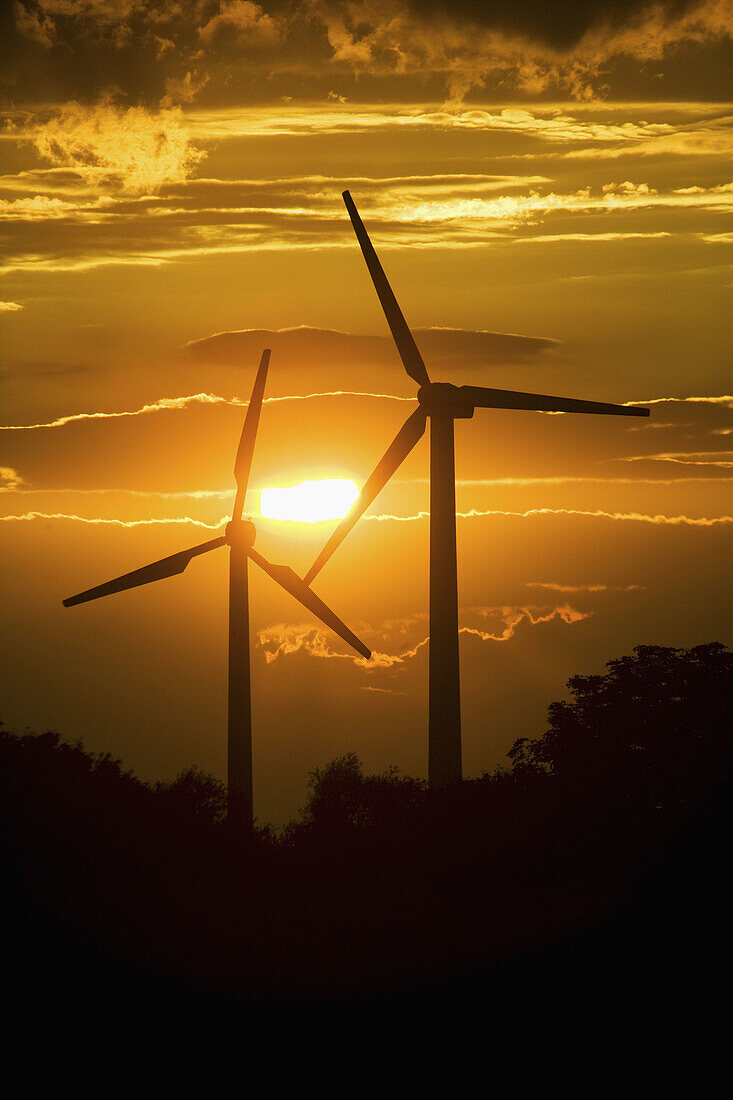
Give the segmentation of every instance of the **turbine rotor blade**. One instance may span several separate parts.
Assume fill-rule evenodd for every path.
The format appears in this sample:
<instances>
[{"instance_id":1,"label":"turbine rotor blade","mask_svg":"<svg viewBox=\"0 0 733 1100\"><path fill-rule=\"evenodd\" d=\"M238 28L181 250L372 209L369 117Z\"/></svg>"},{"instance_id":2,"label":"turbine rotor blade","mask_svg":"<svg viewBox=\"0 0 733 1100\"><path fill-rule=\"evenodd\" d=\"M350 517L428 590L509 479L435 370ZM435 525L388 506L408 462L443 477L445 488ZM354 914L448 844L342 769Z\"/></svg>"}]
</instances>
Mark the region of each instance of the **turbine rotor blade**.
<instances>
[{"instance_id":1,"label":"turbine rotor blade","mask_svg":"<svg viewBox=\"0 0 733 1100\"><path fill-rule=\"evenodd\" d=\"M568 398L481 387L465 386L457 388L462 400L479 408L496 408L552 412L621 415L625 416L648 417L651 411L647 408Z\"/></svg>"},{"instance_id":2,"label":"turbine rotor blade","mask_svg":"<svg viewBox=\"0 0 733 1100\"><path fill-rule=\"evenodd\" d=\"M247 552L252 561L317 617L322 622L338 635L362 656L368 660L371 656L371 652L360 640L327 606L291 568L270 563L252 547L248 547Z\"/></svg>"},{"instance_id":3,"label":"turbine rotor blade","mask_svg":"<svg viewBox=\"0 0 733 1100\"><path fill-rule=\"evenodd\" d=\"M235 461L234 474L237 485L237 490L232 518L234 521L240 519L244 506L259 422L271 352L270 348L263 351L248 407Z\"/></svg>"},{"instance_id":4,"label":"turbine rotor blade","mask_svg":"<svg viewBox=\"0 0 733 1100\"><path fill-rule=\"evenodd\" d=\"M348 189L342 195L368 268L399 353L408 374L420 386L429 384L429 378L424 362L399 306L366 230L357 211Z\"/></svg>"},{"instance_id":5,"label":"turbine rotor blade","mask_svg":"<svg viewBox=\"0 0 733 1100\"><path fill-rule=\"evenodd\" d=\"M62 601L64 606L68 607L76 605L182 573L193 558L226 544L226 537L220 537L167 557L156 562L92 588Z\"/></svg>"},{"instance_id":6,"label":"turbine rotor blade","mask_svg":"<svg viewBox=\"0 0 733 1100\"><path fill-rule=\"evenodd\" d=\"M309 585L334 552L424 434L426 425L426 413L421 406L406 421L364 485L354 505L335 530L305 577L305 583Z\"/></svg>"}]
</instances>

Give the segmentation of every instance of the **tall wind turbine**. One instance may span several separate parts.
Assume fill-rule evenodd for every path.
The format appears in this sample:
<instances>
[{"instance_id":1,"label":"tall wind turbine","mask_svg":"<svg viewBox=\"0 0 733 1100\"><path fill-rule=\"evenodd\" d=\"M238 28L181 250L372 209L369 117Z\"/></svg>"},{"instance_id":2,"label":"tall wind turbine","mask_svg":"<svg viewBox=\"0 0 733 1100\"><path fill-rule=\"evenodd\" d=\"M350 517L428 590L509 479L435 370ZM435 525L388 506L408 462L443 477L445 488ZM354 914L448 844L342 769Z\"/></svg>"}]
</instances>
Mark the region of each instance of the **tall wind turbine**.
<instances>
[{"instance_id":1,"label":"tall wind turbine","mask_svg":"<svg viewBox=\"0 0 733 1100\"><path fill-rule=\"evenodd\" d=\"M252 522L242 518L271 351L265 350L262 356L245 419L234 468L237 489L232 516L224 535L175 554L63 600L64 606L72 606L182 573L193 558L225 545L230 547L229 579L228 818L241 825L252 825L252 732L251 715L248 563L250 559L325 624L368 660L371 654L367 648L292 569L282 565L272 564L254 549L256 530Z\"/></svg>"},{"instance_id":2,"label":"tall wind turbine","mask_svg":"<svg viewBox=\"0 0 733 1100\"><path fill-rule=\"evenodd\" d=\"M364 485L350 513L340 522L304 579L310 583L421 438L430 417L430 587L429 612L429 782L436 787L462 778L455 495L454 420L472 417L476 408L487 408L633 416L649 416L649 409L505 390L431 382L420 353L349 192L345 190L343 198L375 288L405 370L418 386L419 408L410 415Z\"/></svg>"}]
</instances>

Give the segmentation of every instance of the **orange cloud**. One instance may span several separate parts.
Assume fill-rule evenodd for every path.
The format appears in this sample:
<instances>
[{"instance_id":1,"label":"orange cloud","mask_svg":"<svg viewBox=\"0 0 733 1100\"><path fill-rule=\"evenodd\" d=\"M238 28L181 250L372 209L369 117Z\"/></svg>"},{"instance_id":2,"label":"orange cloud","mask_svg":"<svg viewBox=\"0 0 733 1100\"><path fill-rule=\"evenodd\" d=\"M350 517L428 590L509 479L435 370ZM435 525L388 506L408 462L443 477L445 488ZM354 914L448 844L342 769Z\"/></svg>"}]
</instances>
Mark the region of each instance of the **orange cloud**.
<instances>
[{"instance_id":1,"label":"orange cloud","mask_svg":"<svg viewBox=\"0 0 733 1100\"><path fill-rule=\"evenodd\" d=\"M0 492L11 492L16 491L22 487L25 483L18 473L14 468L7 466L0 466Z\"/></svg>"},{"instance_id":2,"label":"orange cloud","mask_svg":"<svg viewBox=\"0 0 733 1100\"><path fill-rule=\"evenodd\" d=\"M68 127L58 115L49 121L27 125L17 135L35 144L43 154L67 169L67 176L57 176L58 194L53 192L54 176L45 175L42 194L36 188L37 173L4 178L18 196L0 201L0 214L14 223L1 270L86 270L109 264L153 266L200 257L263 251L352 248L352 242L344 231L339 191L346 180L310 176L281 179L187 179L198 156L176 112L145 113L138 123L112 104L91 109L69 105ZM706 213L694 239L715 243L715 219L733 211L733 190L726 187L657 190L644 180L612 179L593 187L553 190L541 177L474 174L374 179L359 183L363 212L380 235L380 247L485 248L489 238L509 244L538 238L535 226L545 228L538 242L570 240L612 241L672 235L688 210ZM669 212L670 226L639 228L638 215ZM583 222L614 212L614 229L588 233ZM57 224L49 234L29 233L30 224L53 219ZM551 221L570 216L577 223L553 235ZM728 132L728 149L733 151L733 139ZM104 221L105 233L95 230Z\"/></svg>"},{"instance_id":3,"label":"orange cloud","mask_svg":"<svg viewBox=\"0 0 733 1100\"><path fill-rule=\"evenodd\" d=\"M198 35L203 45L210 46L217 37L228 32L234 35L240 45L255 47L265 45L270 46L280 41L282 36L283 20L266 13L260 5L247 0L222 0L219 11L205 24L198 29Z\"/></svg>"},{"instance_id":4,"label":"orange cloud","mask_svg":"<svg viewBox=\"0 0 733 1100\"><path fill-rule=\"evenodd\" d=\"M488 86L533 97L557 88L582 102L604 93L615 67L628 58L640 65L659 64L683 50L713 45L731 38L733 23L731 0L666 0L574 5L550 2L529 5L424 0L314 0L290 5L273 0L203 0L185 5L178 0L152 4L137 0L14 0L16 33L48 52L59 43L82 54L89 43L136 55L137 65L118 66L125 94L144 81L139 72L141 61L160 68L158 81L145 74L154 87L171 87L197 67L199 82L216 86L219 98L230 98L242 89L241 70L278 79L277 93L290 92L295 80L305 100L332 94L343 101L342 80L349 80L349 90L367 81L391 88L424 86L425 80L442 87L453 104ZM93 81L99 91L105 72Z\"/></svg>"},{"instance_id":5,"label":"orange cloud","mask_svg":"<svg viewBox=\"0 0 733 1100\"><path fill-rule=\"evenodd\" d=\"M128 528L151 526L172 525L190 525L211 530L218 530L227 524L230 517L225 515L218 523L211 524L189 517L157 518L126 521L113 518L90 518L71 514L55 513L46 513L31 511L23 514L0 516L0 522L26 522L40 520L48 521L52 520L73 522L88 525L104 525Z\"/></svg>"},{"instance_id":6,"label":"orange cloud","mask_svg":"<svg viewBox=\"0 0 733 1100\"><path fill-rule=\"evenodd\" d=\"M689 517L684 515L670 516L660 514L654 515L633 512L629 513L582 510L572 509L535 508L522 511L491 509L483 510L475 509L465 512L456 512L457 519L466 519L502 516L517 518L527 518L539 516L560 515L626 521L642 522L657 525L684 525L706 527L733 522L733 516L725 515L717 517ZM381 514L364 515L362 522L412 522L428 519L431 514L427 511L420 511L409 515Z\"/></svg>"},{"instance_id":7,"label":"orange cloud","mask_svg":"<svg viewBox=\"0 0 733 1100\"><path fill-rule=\"evenodd\" d=\"M691 517L684 515L670 516L659 514L609 512L559 508L536 508L523 511L514 511L494 509L482 510L475 509L455 513L459 519L484 518L498 516L513 518L530 518L544 516L568 516L619 521L641 522L654 525L683 526L706 528L733 523L733 516L725 515L714 517ZM127 521L111 518L81 517L73 514L47 513L32 511L24 514L1 516L0 521L63 520L88 524L104 524L128 527L155 525L191 525L217 530L226 525L230 516L224 515L217 523L207 523L188 516ZM391 522L405 523L429 518L430 513L425 510L409 515L380 514L364 516L362 521ZM174 497L187 494L169 494ZM225 495L215 492L215 496Z\"/></svg>"},{"instance_id":8,"label":"orange cloud","mask_svg":"<svg viewBox=\"0 0 733 1100\"><path fill-rule=\"evenodd\" d=\"M93 106L86 106L77 102L69 102L47 121L39 123L19 135L32 142L39 154L56 166L72 168L83 175L87 173L134 192L155 191L164 184L184 180L205 155L193 147L180 110L172 107L152 112L143 106L119 107L108 99Z\"/></svg>"},{"instance_id":9,"label":"orange cloud","mask_svg":"<svg viewBox=\"0 0 733 1100\"><path fill-rule=\"evenodd\" d=\"M611 586L604 584L584 584L578 585L562 584L550 582L525 582L526 587L537 588L541 588L562 593L575 594L584 592L593 593L612 591L630 592L642 589L644 586L634 584L622 586Z\"/></svg>"},{"instance_id":10,"label":"orange cloud","mask_svg":"<svg viewBox=\"0 0 733 1100\"><path fill-rule=\"evenodd\" d=\"M547 3L544 21L534 6L524 17L517 5L483 7L475 5L431 4L427 12L397 0L312 0L313 8L325 25L334 64L352 72L380 75L440 74L446 82L450 99L460 103L469 91L502 82L533 96L553 87L565 89L578 100L592 99L598 92L597 81L607 74L610 65L626 57L642 62L658 62L680 47L729 39L733 34L733 7L730 0L705 0L681 8L661 3L616 11L609 5L607 20L601 6L593 18L580 11L569 17L564 7L561 25L575 27L575 34L561 43L556 32L561 20L553 5Z\"/></svg>"},{"instance_id":11,"label":"orange cloud","mask_svg":"<svg viewBox=\"0 0 733 1100\"><path fill-rule=\"evenodd\" d=\"M621 461L631 462L648 461L666 462L681 465L699 465L720 468L728 468L733 467L733 451L720 451L718 452L674 452L622 457ZM727 432L721 431L717 434L728 434Z\"/></svg>"},{"instance_id":12,"label":"orange cloud","mask_svg":"<svg viewBox=\"0 0 733 1100\"><path fill-rule=\"evenodd\" d=\"M331 648L331 636L317 626L276 624L258 631L258 641L265 654L266 663L270 664L281 658L299 652L321 659L348 660L359 667L369 670L391 668L407 663L429 644L429 637L424 637L414 645L395 653L383 652L373 648L371 660L336 651ZM591 613L579 611L566 603L560 606L545 608L530 606L516 607L508 606L467 609L466 614L490 620L494 623L493 629L482 629L471 626L461 626L458 633L478 638L482 641L504 642L510 640L523 622L533 625L559 620L569 625L588 619ZM359 629L385 638L394 632L394 624L387 623L373 631L363 627ZM425 616L417 616L415 623Z\"/></svg>"},{"instance_id":13,"label":"orange cloud","mask_svg":"<svg viewBox=\"0 0 733 1100\"><path fill-rule=\"evenodd\" d=\"M27 431L59 428L75 422L115 419L136 417L158 412L168 412L174 410L184 410L193 404L214 405L223 405L247 408L248 402L233 398L225 398L214 394L200 393L177 398L161 398L156 402L142 406L135 410L115 412L91 412L72 414L49 421L18 425L0 425L0 431ZM414 403L414 399L385 394L356 391L327 391L265 398L263 404L275 404L329 398L352 397Z\"/></svg>"}]
</instances>

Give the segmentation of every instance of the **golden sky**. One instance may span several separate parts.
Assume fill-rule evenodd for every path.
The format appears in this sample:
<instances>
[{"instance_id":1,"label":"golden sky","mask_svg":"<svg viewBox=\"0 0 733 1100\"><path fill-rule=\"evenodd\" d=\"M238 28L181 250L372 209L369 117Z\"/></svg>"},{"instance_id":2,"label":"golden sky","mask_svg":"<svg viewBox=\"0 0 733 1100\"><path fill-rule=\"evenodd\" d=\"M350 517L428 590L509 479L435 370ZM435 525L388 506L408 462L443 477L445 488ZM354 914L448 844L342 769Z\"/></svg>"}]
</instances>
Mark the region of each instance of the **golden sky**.
<instances>
[{"instance_id":1,"label":"golden sky","mask_svg":"<svg viewBox=\"0 0 733 1100\"><path fill-rule=\"evenodd\" d=\"M192 762L224 776L226 716L226 557L215 553L192 563L184 576L67 611L60 598L220 533L233 497L232 462L261 349L274 349L248 501L262 554L305 572L334 525L283 523L259 517L259 490L319 478L351 478L360 486L414 405L415 389L398 360L339 194L351 189L433 379L651 406L650 421L481 410L455 427L465 772L496 767L515 736L541 733L545 709L573 672L590 673L638 643L729 642L733 398L730 394L733 6L729 0L539 4L382 0L255 4L249 0L17 0L0 15L0 545L5 636L1 717L14 727L53 728L97 751L111 751L146 778L169 777ZM354 749L369 768L426 772L428 445L424 439L317 580L315 589L378 655L368 668L264 577L252 578L255 808L261 819L282 821L303 802L307 770Z\"/></svg>"}]
</instances>

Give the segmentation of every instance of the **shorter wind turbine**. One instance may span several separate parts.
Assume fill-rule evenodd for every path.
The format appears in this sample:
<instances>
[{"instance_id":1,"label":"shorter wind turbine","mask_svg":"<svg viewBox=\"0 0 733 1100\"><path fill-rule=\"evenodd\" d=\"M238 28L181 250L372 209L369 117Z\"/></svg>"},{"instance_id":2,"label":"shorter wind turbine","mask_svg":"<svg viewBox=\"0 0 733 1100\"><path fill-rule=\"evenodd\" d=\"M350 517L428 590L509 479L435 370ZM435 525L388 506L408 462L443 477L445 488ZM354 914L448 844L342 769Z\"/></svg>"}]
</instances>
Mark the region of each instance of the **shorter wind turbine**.
<instances>
[{"instance_id":1,"label":"shorter wind turbine","mask_svg":"<svg viewBox=\"0 0 733 1100\"><path fill-rule=\"evenodd\" d=\"M234 471L237 488L232 516L224 535L175 554L61 601L65 607L72 606L182 573L193 558L225 545L230 546L229 590L228 797L228 818L245 825L252 823L252 746L248 572L249 558L282 587L365 658L372 656L367 648L292 569L282 565L272 564L254 549L256 530L253 523L242 519L271 350L265 350L262 355L246 416L236 457Z\"/></svg>"},{"instance_id":2,"label":"shorter wind turbine","mask_svg":"<svg viewBox=\"0 0 733 1100\"><path fill-rule=\"evenodd\" d=\"M430 417L430 587L429 624L429 782L436 787L462 778L455 495L454 420L473 417L476 408L486 408L649 417L649 409L498 389L431 382L420 353L349 192L345 190L343 198L375 288L407 374L418 384L419 407L411 414L364 485L352 509L335 530L304 579L310 583L422 437Z\"/></svg>"}]
</instances>

